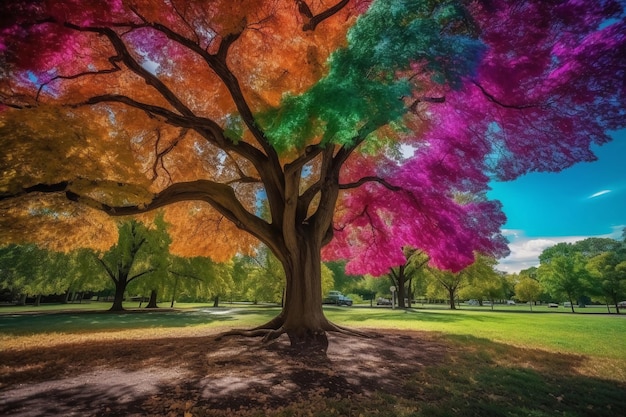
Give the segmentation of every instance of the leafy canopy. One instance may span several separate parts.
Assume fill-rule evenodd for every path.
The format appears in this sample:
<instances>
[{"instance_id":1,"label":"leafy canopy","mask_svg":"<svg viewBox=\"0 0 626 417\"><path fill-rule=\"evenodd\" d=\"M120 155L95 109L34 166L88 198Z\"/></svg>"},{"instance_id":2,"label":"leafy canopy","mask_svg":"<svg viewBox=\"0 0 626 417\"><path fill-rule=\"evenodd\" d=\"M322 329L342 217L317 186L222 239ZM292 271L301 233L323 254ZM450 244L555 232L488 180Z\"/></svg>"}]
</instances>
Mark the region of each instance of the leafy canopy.
<instances>
[{"instance_id":1,"label":"leafy canopy","mask_svg":"<svg viewBox=\"0 0 626 417\"><path fill-rule=\"evenodd\" d=\"M112 214L134 213L166 206L165 220L172 225L172 251L185 256L209 255L222 260L260 240L286 265L294 233L324 243L326 259L349 259L348 272L381 274L406 260L401 248L409 246L425 250L433 265L457 271L472 263L476 252L498 257L506 253L506 243L498 230L505 220L499 203L485 199L490 179L509 180L530 171L559 171L577 162L594 160L590 145L608 142L608 131L625 127L626 29L622 2L612 0L552 1L365 0L269 2L249 0L107 0L85 4L77 0L22 0L0 5L0 146L7 151L0 158L0 209L17 220L2 231L3 241L19 241L19 233L9 233L36 220L34 204L42 204L56 222L61 212L89 217L88 205ZM62 242L66 247L95 244L96 238ZM28 238L47 242L54 229ZM257 216L262 199L268 203L268 216ZM62 204L50 195L63 194L70 200ZM220 239L208 238L216 229Z\"/></svg>"}]
</instances>

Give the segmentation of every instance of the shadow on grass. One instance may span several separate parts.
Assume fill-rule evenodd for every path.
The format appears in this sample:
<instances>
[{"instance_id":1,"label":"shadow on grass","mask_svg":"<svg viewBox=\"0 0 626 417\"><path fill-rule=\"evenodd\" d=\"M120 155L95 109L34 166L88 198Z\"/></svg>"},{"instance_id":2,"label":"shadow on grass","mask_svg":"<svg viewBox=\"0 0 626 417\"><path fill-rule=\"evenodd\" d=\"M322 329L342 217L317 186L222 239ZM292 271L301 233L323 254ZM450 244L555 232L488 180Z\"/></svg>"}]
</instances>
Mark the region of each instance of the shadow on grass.
<instances>
[{"instance_id":1,"label":"shadow on grass","mask_svg":"<svg viewBox=\"0 0 626 417\"><path fill-rule=\"evenodd\" d=\"M206 308L195 310L173 310L167 309L143 310L127 310L122 312L94 311L60 312L45 312L39 313L0 315L0 333L16 335L56 332L83 332L112 331L133 329L179 327L203 325L211 323L236 321L238 317L249 315L257 315L268 320L275 316L278 312L268 309L253 309Z\"/></svg>"},{"instance_id":2,"label":"shadow on grass","mask_svg":"<svg viewBox=\"0 0 626 417\"><path fill-rule=\"evenodd\" d=\"M431 416L491 416L617 416L626 408L626 383L581 374L588 357L518 348L470 336L446 336L425 332L382 331L384 338L366 339L331 336L328 353L319 357L304 357L292 354L285 337L263 347L257 339L196 337L89 342L0 353L0 363L5 364L0 375L0 414L19 416L63 414L71 406L73 412L88 416L121 415L164 416L188 412L195 416L328 416L346 415L422 417Z\"/></svg>"}]
</instances>

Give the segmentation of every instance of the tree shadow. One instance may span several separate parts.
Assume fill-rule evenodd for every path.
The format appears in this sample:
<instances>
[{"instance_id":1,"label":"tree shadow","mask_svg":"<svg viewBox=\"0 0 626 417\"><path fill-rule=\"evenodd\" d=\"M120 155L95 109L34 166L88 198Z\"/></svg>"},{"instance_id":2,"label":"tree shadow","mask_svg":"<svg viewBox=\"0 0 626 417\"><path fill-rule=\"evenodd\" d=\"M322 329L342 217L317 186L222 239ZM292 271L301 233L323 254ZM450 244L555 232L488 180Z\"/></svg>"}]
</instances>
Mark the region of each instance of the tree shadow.
<instances>
[{"instance_id":1,"label":"tree shadow","mask_svg":"<svg viewBox=\"0 0 626 417\"><path fill-rule=\"evenodd\" d=\"M343 410L343 414L437 416L545 416L557 414L572 416L614 416L626 408L626 383L582 374L589 357L520 348L470 336L445 336L430 332L384 331L385 337L376 340L329 334L329 351L312 355L295 355L286 336L264 346L256 339L234 337L217 340L212 336L90 342L0 353L0 363L6 364L0 374L1 391L0 414L20 416L65 414L70 409L83 415L139 415L164 416L173 411L188 411L195 415L302 415L297 410L322 411L326 409ZM46 398L55 400L47 405L42 402Z\"/></svg>"},{"instance_id":2,"label":"tree shadow","mask_svg":"<svg viewBox=\"0 0 626 417\"><path fill-rule=\"evenodd\" d=\"M111 331L150 328L173 328L195 326L210 323L235 321L239 317L249 314L261 314L270 317L272 313L268 310L264 312L229 309L207 309L199 311L194 310L182 311L178 310L162 309L148 310L143 309L139 310L127 310L120 312L98 311L60 312L0 315L0 331L5 334L19 335L46 332L82 332Z\"/></svg>"}]
</instances>

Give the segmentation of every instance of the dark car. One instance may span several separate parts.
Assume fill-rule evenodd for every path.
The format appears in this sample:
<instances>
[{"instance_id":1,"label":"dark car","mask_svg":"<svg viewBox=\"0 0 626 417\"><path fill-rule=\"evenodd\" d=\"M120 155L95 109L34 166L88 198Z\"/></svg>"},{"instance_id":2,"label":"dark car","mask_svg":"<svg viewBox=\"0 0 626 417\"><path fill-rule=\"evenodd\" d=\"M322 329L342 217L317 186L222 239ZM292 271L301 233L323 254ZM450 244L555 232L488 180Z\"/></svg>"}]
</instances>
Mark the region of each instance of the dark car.
<instances>
[{"instance_id":1,"label":"dark car","mask_svg":"<svg viewBox=\"0 0 626 417\"><path fill-rule=\"evenodd\" d=\"M326 304L332 304L340 306L344 305L347 306L352 306L353 302L351 299L345 296L339 291L330 291L328 295L324 298L323 303Z\"/></svg>"}]
</instances>

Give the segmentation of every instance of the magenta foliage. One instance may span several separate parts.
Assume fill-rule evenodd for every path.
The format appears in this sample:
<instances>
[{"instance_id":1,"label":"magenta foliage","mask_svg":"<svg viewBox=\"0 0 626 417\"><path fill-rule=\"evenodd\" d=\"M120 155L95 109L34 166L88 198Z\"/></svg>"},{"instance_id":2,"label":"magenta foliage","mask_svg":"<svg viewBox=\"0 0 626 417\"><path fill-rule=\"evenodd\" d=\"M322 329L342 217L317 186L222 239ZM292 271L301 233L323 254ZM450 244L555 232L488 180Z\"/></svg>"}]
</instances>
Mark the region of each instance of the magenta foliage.
<instances>
[{"instance_id":1,"label":"magenta foliage","mask_svg":"<svg viewBox=\"0 0 626 417\"><path fill-rule=\"evenodd\" d=\"M425 250L434 266L457 271L473 262L473 251L498 257L507 253L506 244L498 230L506 220L498 203L483 200L490 178L510 180L531 171L559 171L577 162L595 160L589 145L605 143L610 140L607 131L625 127L626 57L626 25L622 10L616 1L577 0L548 2L540 0L519 2L487 0L472 3L471 11L480 28L480 37L488 48L476 72L455 90L432 87L430 97L445 96L445 102L430 104L426 113L431 121L430 130L414 141L420 145L415 157L396 169L358 167L359 174L345 174L344 182L354 181L361 175L379 175L403 191L393 192L374 182L345 196L345 209L338 214L335 240L323 251L327 259L348 259L347 272L379 275L388 272L389 267L406 263L401 247L410 246ZM477 202L461 205L452 197L465 193L477 196ZM423 95L423 89L415 93L416 99Z\"/></svg>"},{"instance_id":2,"label":"magenta foliage","mask_svg":"<svg viewBox=\"0 0 626 417\"><path fill-rule=\"evenodd\" d=\"M590 161L596 159L589 148L592 143L601 144L610 141L605 131L624 127L626 115L624 109L626 78L626 26L621 9L615 1L584 1L578 0L555 2L530 0L523 2L485 2L491 7L475 8L473 12L481 27L481 38L489 47L475 79L470 80L462 91L448 97L449 108L432 108L435 113L444 113L448 119L453 108L458 116L451 123L463 123L489 139L492 145L493 173L500 179L509 180L530 171L558 171L580 161Z\"/></svg>"},{"instance_id":3,"label":"magenta foliage","mask_svg":"<svg viewBox=\"0 0 626 417\"><path fill-rule=\"evenodd\" d=\"M480 154L472 151L472 146L456 147L454 143L442 140L431 144L403 166L388 165L387 172L393 185L402 189L393 190L374 182L345 194L336 222L335 238L324 250L325 259L350 259L345 270L353 274L367 273L378 275L388 272L389 267L404 264L406 260L402 251L405 245L425 250L431 259L430 264L439 268L457 271L472 263L475 251L495 256L504 256L508 251L505 240L500 234L500 227L506 221L499 202L487 201L481 195L488 180L480 169L480 160L473 160ZM367 166L349 166L348 172L363 175ZM470 198L470 202L457 202L464 197ZM341 180L348 182L350 177L346 176ZM375 172L382 173L379 165Z\"/></svg>"}]
</instances>

